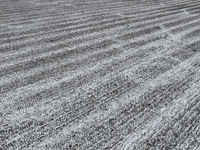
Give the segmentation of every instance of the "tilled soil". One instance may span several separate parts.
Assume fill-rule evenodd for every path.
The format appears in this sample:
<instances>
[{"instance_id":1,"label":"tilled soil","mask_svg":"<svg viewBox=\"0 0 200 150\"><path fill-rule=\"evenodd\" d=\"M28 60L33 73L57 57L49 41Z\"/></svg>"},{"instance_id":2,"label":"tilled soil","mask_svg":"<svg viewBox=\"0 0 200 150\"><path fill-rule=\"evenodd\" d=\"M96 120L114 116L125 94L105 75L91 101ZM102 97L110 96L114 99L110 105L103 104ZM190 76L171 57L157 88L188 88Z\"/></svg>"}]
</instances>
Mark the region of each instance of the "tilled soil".
<instances>
[{"instance_id":1,"label":"tilled soil","mask_svg":"<svg viewBox=\"0 0 200 150\"><path fill-rule=\"evenodd\" d=\"M50 149L72 149L94 150L98 149L129 150L134 149L138 150L157 149L167 150L172 149L200 149L200 10L200 1L196 0L188 1L172 0L166 1L160 0L144 0L140 1L124 0L58 0L54 1L42 0L27 1L23 0L0 0L0 102L0 149L4 150L13 149L33 149L37 150Z\"/></svg>"}]
</instances>

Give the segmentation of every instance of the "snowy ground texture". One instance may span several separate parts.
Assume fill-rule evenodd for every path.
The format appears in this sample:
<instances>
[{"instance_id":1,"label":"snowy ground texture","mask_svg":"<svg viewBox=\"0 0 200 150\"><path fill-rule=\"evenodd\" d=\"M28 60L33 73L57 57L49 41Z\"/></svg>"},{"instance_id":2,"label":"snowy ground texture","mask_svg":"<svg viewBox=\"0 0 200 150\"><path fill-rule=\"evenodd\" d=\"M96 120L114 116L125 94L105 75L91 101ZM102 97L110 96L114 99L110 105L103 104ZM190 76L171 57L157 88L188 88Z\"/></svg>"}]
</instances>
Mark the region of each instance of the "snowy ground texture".
<instances>
[{"instance_id":1,"label":"snowy ground texture","mask_svg":"<svg viewBox=\"0 0 200 150\"><path fill-rule=\"evenodd\" d=\"M80 149L85 150L107 149L120 150L152 150L156 149L165 150L181 150L185 149L192 150L200 150L200 0L116 0L0 0L0 150L7 150L30 150L42 150L47 149L58 150L63 149L76 150Z\"/></svg>"}]
</instances>

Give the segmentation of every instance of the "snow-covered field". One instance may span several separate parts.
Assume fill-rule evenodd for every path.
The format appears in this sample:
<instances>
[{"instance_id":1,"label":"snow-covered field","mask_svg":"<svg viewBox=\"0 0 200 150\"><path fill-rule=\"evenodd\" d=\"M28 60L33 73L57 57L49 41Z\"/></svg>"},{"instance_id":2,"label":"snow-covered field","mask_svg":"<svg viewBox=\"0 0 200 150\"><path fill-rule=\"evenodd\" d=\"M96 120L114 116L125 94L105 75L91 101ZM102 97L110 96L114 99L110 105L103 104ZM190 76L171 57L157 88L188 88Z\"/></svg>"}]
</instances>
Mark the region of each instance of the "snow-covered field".
<instances>
[{"instance_id":1,"label":"snow-covered field","mask_svg":"<svg viewBox=\"0 0 200 150\"><path fill-rule=\"evenodd\" d=\"M159 149L163 150L180 149L200 150L200 0L194 0L101 0L0 0L0 149L4 150L13 149L30 149L41 150L45 149L94 150L98 149L129 150L133 149L140 150Z\"/></svg>"}]
</instances>

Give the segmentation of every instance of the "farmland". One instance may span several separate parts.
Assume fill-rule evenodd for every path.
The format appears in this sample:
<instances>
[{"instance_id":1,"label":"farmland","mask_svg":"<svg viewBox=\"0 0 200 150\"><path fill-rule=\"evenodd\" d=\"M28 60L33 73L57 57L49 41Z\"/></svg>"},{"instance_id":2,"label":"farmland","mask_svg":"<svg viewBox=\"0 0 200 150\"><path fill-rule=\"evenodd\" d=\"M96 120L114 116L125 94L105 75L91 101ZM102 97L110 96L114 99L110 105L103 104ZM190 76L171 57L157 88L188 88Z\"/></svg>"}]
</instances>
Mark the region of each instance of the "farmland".
<instances>
[{"instance_id":1,"label":"farmland","mask_svg":"<svg viewBox=\"0 0 200 150\"><path fill-rule=\"evenodd\" d=\"M200 0L167 0L72 0L0 0L0 126L0 149L5 150L14 149L33 149L37 150L50 149L73 149L94 150L99 149L128 150L161 149L165 150L174 149L200 149Z\"/></svg>"}]
</instances>

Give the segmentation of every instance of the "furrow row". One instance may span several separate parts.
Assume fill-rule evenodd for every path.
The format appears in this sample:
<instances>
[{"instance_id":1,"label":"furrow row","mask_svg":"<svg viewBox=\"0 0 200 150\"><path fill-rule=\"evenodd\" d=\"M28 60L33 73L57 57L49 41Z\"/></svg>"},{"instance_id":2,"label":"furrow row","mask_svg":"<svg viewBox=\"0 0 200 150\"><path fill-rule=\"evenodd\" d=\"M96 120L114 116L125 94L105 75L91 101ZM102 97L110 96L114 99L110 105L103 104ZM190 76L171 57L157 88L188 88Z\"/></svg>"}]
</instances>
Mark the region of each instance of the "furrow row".
<instances>
[{"instance_id":1,"label":"furrow row","mask_svg":"<svg viewBox=\"0 0 200 150\"><path fill-rule=\"evenodd\" d=\"M161 12L157 12L157 9L155 13L152 13L153 14L161 13L162 11ZM52 20L51 23L52 25ZM163 12L165 12L164 10ZM60 20L59 22L61 22ZM57 22L56 24L58 24ZM37 30L39 30L38 28ZM8 36L7 34L6 36ZM62 22L63 22L63 21L62 20ZM20 34L21 36L21 33ZM150 13L150 14L151 14L151 13Z\"/></svg>"},{"instance_id":2,"label":"furrow row","mask_svg":"<svg viewBox=\"0 0 200 150\"><path fill-rule=\"evenodd\" d=\"M17 57L15 54L9 55L3 55L6 57L1 61L5 62L5 61L14 59L14 60L18 58L28 57L29 55L33 56L37 54L37 55L43 52L49 52L57 50L57 51L63 48L68 47L70 46L68 45L80 44L80 43L92 41L93 39L97 40L99 36L100 39L101 37L106 35L107 31L106 30L104 34L104 32L93 34L90 36L85 36L81 38L73 39L68 41L58 42L60 41L56 42L55 40L52 40L54 44L55 45L49 47L41 48L41 50L35 49L31 51L22 51L22 54L18 54ZM141 23L139 22L133 25L129 25L129 31L131 28L131 30L139 28L144 28L142 27L153 25L160 24L162 22L167 22L169 20L174 20L179 16L166 16L168 17L163 17L163 19L158 19L150 21L144 22L146 23ZM113 33L110 33L109 37L110 36L111 36L117 32L119 31L117 30L122 30L126 28L126 27L121 26L122 28L117 27L116 29L112 29L113 31ZM30 47L30 49L34 49L32 48ZM114 36L116 36L115 34ZM24 61L26 61L25 59Z\"/></svg>"},{"instance_id":3,"label":"furrow row","mask_svg":"<svg viewBox=\"0 0 200 150\"><path fill-rule=\"evenodd\" d=\"M188 110L187 109L187 113L183 113L186 111L181 111L183 112L174 117L174 120L173 120L169 123L164 126L166 127L161 128L158 132L146 141L141 145L143 145L143 149L146 145L148 148L156 146L159 148L165 148L161 146L164 146L168 149L173 149L179 143L184 140L186 135L190 132L187 132L187 127L188 129L196 124L195 122L199 120L197 119L200 117L199 114L196 109L198 109L200 103L199 98L198 96L190 106L193 107ZM166 137L166 136L171 138L163 138ZM197 117L198 115L199 117ZM164 143L166 144L163 144Z\"/></svg>"},{"instance_id":4,"label":"furrow row","mask_svg":"<svg viewBox=\"0 0 200 150\"><path fill-rule=\"evenodd\" d=\"M114 63L108 66L107 68L111 68L109 66L111 66L115 64L115 66L112 70L109 70L112 71L113 69L113 72L116 68L117 66L117 68L121 68L122 66L122 65L126 65L124 63L129 60L130 60L129 63L133 63L131 62L136 60L131 60L132 58L136 58L142 56L143 54L143 52L140 53L142 54L133 54L133 56L128 57L130 58L125 58L125 60L119 62L122 62L120 63L119 64L123 64L121 65L119 66L117 65L118 63L114 62ZM102 91L103 92L99 91L98 91L94 93L93 92L93 96L95 93L95 95L99 93L103 94L103 93L107 91L108 90L104 90L104 92ZM109 84L110 86L110 84L114 84L113 81L109 83L107 83L108 88L109 87L110 88ZM77 82L81 79L77 79L76 81L71 81L74 82L79 83ZM63 83L62 83L63 87L64 85L67 86L67 84ZM45 92L46 91L42 91L41 94ZM76 102L77 104L82 102L80 101L81 102ZM83 76L83 80L85 78L87 78ZM100 74L105 74L103 72ZM74 85L72 84L68 83L71 85ZM46 93L49 93L50 92L51 94L50 90L49 92ZM72 110L72 109L73 108L69 109ZM106 69L101 69L104 70ZM93 76L92 74L91 77ZM112 85L111 87L113 88ZM118 82L118 79L117 80ZM66 90L66 87L65 88Z\"/></svg>"},{"instance_id":5,"label":"furrow row","mask_svg":"<svg viewBox=\"0 0 200 150\"><path fill-rule=\"evenodd\" d=\"M161 87L157 88L155 92L146 95L139 100L140 103L136 105L132 104L130 104L122 111L120 110L119 116L109 117L110 118L114 118L116 119L110 122L106 122L100 123L100 125L93 127L94 131L89 128L90 131L86 131L85 133L88 132L93 134L89 137L85 135L84 137L88 139L93 139L92 144L85 147L89 147L94 146L96 142L98 147L93 147L96 148L101 148L101 145L106 145L106 144L101 142L112 141L111 138L121 138L116 136L122 134L126 134L126 131L124 131L125 125L128 130L127 125L130 126L130 122L128 121L133 120L133 122L136 118L140 118L142 115L143 117L146 112L148 112L152 109L159 107L159 105L163 105L164 99L165 101L166 99L165 103L168 103L170 99L166 100L168 94L172 97L174 97L173 93L175 93L174 88L175 90L174 83L170 85L162 88ZM182 83L178 83L178 85L175 84L175 86L182 87ZM131 128L129 126L129 133L133 127L132 125ZM187 79L182 81L182 82L186 81L190 81ZM161 88L161 89L161 93L157 90ZM170 90L172 92L167 92L166 90ZM149 116L144 117L148 119ZM111 134L110 137L106 135ZM93 138L96 137L100 137L96 139ZM69 143L66 140L65 143ZM110 146L113 143L109 143ZM110 119L106 119L107 121ZM155 98L152 97L156 96L155 97ZM116 141L116 140L117 139L113 140ZM113 127L108 127L111 126ZM121 127L124 126L123 128Z\"/></svg>"},{"instance_id":6,"label":"furrow row","mask_svg":"<svg viewBox=\"0 0 200 150\"><path fill-rule=\"evenodd\" d=\"M72 118L78 118L84 114L85 113L81 113L81 112L85 110L87 112L85 112L86 114L93 110L94 110L94 104L90 104L92 105L86 105L83 110L81 109L76 109L77 112L74 112L70 113L62 119L62 120L59 124L59 120L56 125L57 126L59 127L53 127L55 130L55 128L59 128L62 127L62 128L66 125L67 122L71 122L70 119L72 115ZM124 93L125 92L120 92L119 90L123 90L123 91L125 90L126 92L127 87L129 89L134 87L136 86L131 84L133 83L128 82L130 83L125 84L126 88L124 89L123 87L117 88L118 89L112 91L111 93L104 96L103 99L107 102L112 99L113 99L114 95L116 95ZM165 70L161 69L160 72L158 68L158 73L156 74L159 74L166 71L165 69L163 69ZM156 76L155 69L152 69L153 72L151 73L153 74ZM143 74L147 71L144 70L142 73L140 70L141 74ZM49 128L47 123L47 127L46 125L45 127ZM151 72L151 70L149 70L150 72ZM148 75L149 73L149 72L147 73ZM94 102L96 101L95 99ZM52 126L51 123L50 125ZM64 123L65 121L66 123ZM80 116L79 114L80 113Z\"/></svg>"},{"instance_id":7,"label":"furrow row","mask_svg":"<svg viewBox=\"0 0 200 150\"><path fill-rule=\"evenodd\" d=\"M63 34L56 33L59 35L50 36L46 37L48 35L44 34L45 37L42 37L36 40L31 38L27 39L24 41L20 43L16 42L17 44L14 43L4 44L1 46L1 52L7 52L10 50L19 50L23 48L28 46L28 45L44 43L50 41L52 38L54 42L59 40L72 38L80 36L97 32L102 32L102 31L114 28L128 24L136 23L144 21L156 19L164 17L169 16L180 13L180 11L175 11L177 12L168 12L166 13L147 16L145 16L137 18L125 17L121 18L113 19L99 23L97 23L95 27L90 28L92 27L81 28L70 33L66 34L67 33L61 33ZM115 23L112 22L114 21ZM98 24L98 27L97 25Z\"/></svg>"}]
</instances>

